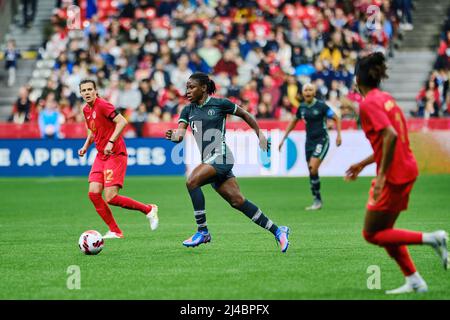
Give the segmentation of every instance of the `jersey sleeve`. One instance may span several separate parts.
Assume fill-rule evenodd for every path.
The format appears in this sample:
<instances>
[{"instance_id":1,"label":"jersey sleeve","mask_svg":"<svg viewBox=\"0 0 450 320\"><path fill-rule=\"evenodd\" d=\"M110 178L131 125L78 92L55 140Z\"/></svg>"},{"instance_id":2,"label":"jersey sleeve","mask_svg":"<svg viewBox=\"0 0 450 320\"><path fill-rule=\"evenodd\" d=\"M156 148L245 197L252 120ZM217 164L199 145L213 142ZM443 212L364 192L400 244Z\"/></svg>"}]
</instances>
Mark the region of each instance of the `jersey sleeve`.
<instances>
[{"instance_id":1,"label":"jersey sleeve","mask_svg":"<svg viewBox=\"0 0 450 320\"><path fill-rule=\"evenodd\" d=\"M233 103L227 99L224 99L222 104L222 108L225 114L235 114L238 107L238 105L234 103Z\"/></svg>"},{"instance_id":2,"label":"jersey sleeve","mask_svg":"<svg viewBox=\"0 0 450 320\"><path fill-rule=\"evenodd\" d=\"M178 123L183 122L187 124L190 122L188 122L189 112L189 106L185 106L182 110L180 114L180 116L178 120Z\"/></svg>"},{"instance_id":3,"label":"jersey sleeve","mask_svg":"<svg viewBox=\"0 0 450 320\"><path fill-rule=\"evenodd\" d=\"M101 104L99 109L101 114L105 116L108 119L112 121L118 114L118 113L115 108L114 105L106 101L102 104Z\"/></svg>"},{"instance_id":4,"label":"jersey sleeve","mask_svg":"<svg viewBox=\"0 0 450 320\"><path fill-rule=\"evenodd\" d=\"M332 117L336 114L335 113L331 107L324 103L323 107L324 109L324 113L327 118L334 118Z\"/></svg>"},{"instance_id":5,"label":"jersey sleeve","mask_svg":"<svg viewBox=\"0 0 450 320\"><path fill-rule=\"evenodd\" d=\"M296 114L296 118L299 120L303 119L302 118L301 111L301 107L300 105L297 109Z\"/></svg>"},{"instance_id":6,"label":"jersey sleeve","mask_svg":"<svg viewBox=\"0 0 450 320\"><path fill-rule=\"evenodd\" d=\"M380 131L387 127L391 125L390 121L386 113L383 109L379 108L380 107L372 102L361 102L360 113L361 121L364 121L366 125L371 127L375 131Z\"/></svg>"}]
</instances>

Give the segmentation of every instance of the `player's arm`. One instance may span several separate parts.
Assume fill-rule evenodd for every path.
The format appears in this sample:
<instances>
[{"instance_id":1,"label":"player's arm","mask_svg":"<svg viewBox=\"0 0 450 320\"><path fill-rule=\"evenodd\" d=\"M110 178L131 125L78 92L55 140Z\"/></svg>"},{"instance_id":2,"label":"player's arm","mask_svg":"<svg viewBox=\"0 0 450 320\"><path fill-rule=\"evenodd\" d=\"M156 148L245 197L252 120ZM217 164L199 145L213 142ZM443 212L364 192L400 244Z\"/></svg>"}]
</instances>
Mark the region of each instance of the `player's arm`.
<instances>
[{"instance_id":1,"label":"player's arm","mask_svg":"<svg viewBox=\"0 0 450 320\"><path fill-rule=\"evenodd\" d=\"M88 135L82 148L78 150L78 155L82 157L85 155L90 146L93 142L94 141L94 137L91 131L91 130L88 129Z\"/></svg>"},{"instance_id":2,"label":"player's arm","mask_svg":"<svg viewBox=\"0 0 450 320\"><path fill-rule=\"evenodd\" d=\"M292 119L290 123L289 123L285 133L279 145L279 150L280 152L282 147L284 143L284 142L287 138L290 133L295 127L299 119L296 117L293 119Z\"/></svg>"},{"instance_id":3,"label":"player's arm","mask_svg":"<svg viewBox=\"0 0 450 320\"><path fill-rule=\"evenodd\" d=\"M253 116L249 113L237 105L234 114L237 116L243 119L255 132L258 137L259 141L260 148L264 151L269 151L270 147L270 142L268 142L265 136L261 131L257 122Z\"/></svg>"},{"instance_id":4,"label":"player's arm","mask_svg":"<svg viewBox=\"0 0 450 320\"><path fill-rule=\"evenodd\" d=\"M166 131L166 139L170 140L173 142L177 143L181 142L184 138L188 124L182 121L181 120L178 124L178 128L175 130L170 129Z\"/></svg>"},{"instance_id":5,"label":"player's arm","mask_svg":"<svg viewBox=\"0 0 450 320\"><path fill-rule=\"evenodd\" d=\"M382 156L375 183L373 191L373 198L376 202L384 186L386 173L390 165L391 165L394 154L397 137L397 133L392 126L388 126L381 130L382 140L383 138L382 151Z\"/></svg>"},{"instance_id":6,"label":"player's arm","mask_svg":"<svg viewBox=\"0 0 450 320\"><path fill-rule=\"evenodd\" d=\"M359 162L352 165L347 169L346 173L345 180L349 181L350 180L355 180L359 174L366 166L375 162L374 156L372 153L370 156Z\"/></svg>"},{"instance_id":7,"label":"player's arm","mask_svg":"<svg viewBox=\"0 0 450 320\"><path fill-rule=\"evenodd\" d=\"M342 144L341 131L341 118L336 114L334 114L333 117L332 117L336 124L337 136L336 140L336 144L338 147Z\"/></svg>"},{"instance_id":8,"label":"player's arm","mask_svg":"<svg viewBox=\"0 0 450 320\"><path fill-rule=\"evenodd\" d=\"M109 140L106 146L105 145L104 153L108 155L113 153L112 152L113 146L116 141L120 136L125 127L127 126L128 122L121 114L117 113L113 119L111 120L116 124L115 129L112 134L109 138Z\"/></svg>"}]
</instances>

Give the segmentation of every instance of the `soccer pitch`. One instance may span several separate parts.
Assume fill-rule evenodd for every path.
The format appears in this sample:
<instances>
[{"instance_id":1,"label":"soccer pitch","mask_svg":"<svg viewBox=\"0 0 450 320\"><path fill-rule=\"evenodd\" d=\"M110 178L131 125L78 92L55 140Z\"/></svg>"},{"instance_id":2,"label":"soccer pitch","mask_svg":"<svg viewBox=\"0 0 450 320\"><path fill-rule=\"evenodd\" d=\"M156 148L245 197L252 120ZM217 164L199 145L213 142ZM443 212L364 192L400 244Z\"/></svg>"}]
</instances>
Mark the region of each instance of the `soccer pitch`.
<instances>
[{"instance_id":1,"label":"soccer pitch","mask_svg":"<svg viewBox=\"0 0 450 320\"><path fill-rule=\"evenodd\" d=\"M435 252L429 246L410 246L410 252L419 271L429 286L429 293L403 295L394 297L385 295L383 291L403 285L404 279L398 267L382 248L366 243L361 234L370 178L359 178L355 183L346 183L340 178L321 178L324 209L317 212L306 212L303 208L312 202L307 178L238 178L243 194L257 205L278 225L286 225L291 228L290 247L286 254L281 253L272 235L252 222L241 213L233 209L209 186L204 186L208 224L212 237L211 243L195 248L184 248L181 243L195 232L196 227L191 203L182 177L126 177L123 194L141 201L157 203L159 207L160 227L151 233L147 220L141 213L112 207L115 218L125 235L125 239L107 239L103 250L98 256L84 256L78 248L78 238L83 231L94 229L104 233L106 226L97 214L87 196L87 178L48 178L0 179L0 192L3 198L0 213L1 236L0 299L290 299L450 299L450 271L445 272ZM450 175L420 176L412 192L409 209L400 216L396 227L420 231L450 230ZM69 266L78 266L80 271L80 289L68 289ZM380 269L381 289L369 290L367 285L372 265Z\"/></svg>"}]
</instances>

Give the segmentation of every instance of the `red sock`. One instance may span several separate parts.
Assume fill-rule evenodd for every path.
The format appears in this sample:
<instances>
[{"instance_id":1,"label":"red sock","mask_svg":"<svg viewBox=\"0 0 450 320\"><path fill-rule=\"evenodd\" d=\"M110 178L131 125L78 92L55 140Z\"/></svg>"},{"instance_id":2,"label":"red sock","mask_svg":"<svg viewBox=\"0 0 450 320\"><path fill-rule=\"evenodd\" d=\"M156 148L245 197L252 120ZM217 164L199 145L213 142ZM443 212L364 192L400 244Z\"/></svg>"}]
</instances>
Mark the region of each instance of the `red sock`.
<instances>
[{"instance_id":1,"label":"red sock","mask_svg":"<svg viewBox=\"0 0 450 320\"><path fill-rule=\"evenodd\" d=\"M115 206L120 206L120 207L132 210L138 210L145 214L148 214L151 210L151 206L142 203L127 197L119 195L116 195L115 197L111 199L108 203Z\"/></svg>"},{"instance_id":2,"label":"red sock","mask_svg":"<svg viewBox=\"0 0 450 320\"><path fill-rule=\"evenodd\" d=\"M388 253L397 263L405 276L409 276L415 273L416 269L414 264L409 254L408 250L406 246L402 245L403 246L386 246L385 248Z\"/></svg>"},{"instance_id":3,"label":"red sock","mask_svg":"<svg viewBox=\"0 0 450 320\"><path fill-rule=\"evenodd\" d=\"M422 233L413 231L397 229L387 229L373 233L370 233L363 231L364 238L369 242L381 246L397 246L415 244L422 244Z\"/></svg>"},{"instance_id":4,"label":"red sock","mask_svg":"<svg viewBox=\"0 0 450 320\"><path fill-rule=\"evenodd\" d=\"M108 226L111 231L115 232L122 233L122 232L116 223L111 211L109 207L105 201L103 199L101 193L95 193L89 192L89 197L95 208L97 212L103 220Z\"/></svg>"}]
</instances>

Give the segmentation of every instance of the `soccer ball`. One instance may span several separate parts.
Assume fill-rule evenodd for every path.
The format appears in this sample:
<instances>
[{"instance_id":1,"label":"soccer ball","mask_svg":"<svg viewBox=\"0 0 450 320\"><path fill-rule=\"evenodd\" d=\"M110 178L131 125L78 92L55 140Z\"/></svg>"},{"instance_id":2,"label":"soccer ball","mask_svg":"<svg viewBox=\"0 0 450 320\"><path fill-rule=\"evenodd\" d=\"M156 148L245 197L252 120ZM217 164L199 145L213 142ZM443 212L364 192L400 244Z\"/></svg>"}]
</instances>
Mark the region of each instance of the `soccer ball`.
<instances>
[{"instance_id":1,"label":"soccer ball","mask_svg":"<svg viewBox=\"0 0 450 320\"><path fill-rule=\"evenodd\" d=\"M81 234L80 238L79 239L79 247L82 252L87 255L95 255L101 252L103 248L104 244L104 241L101 235L98 231L92 230L88 230Z\"/></svg>"}]
</instances>

